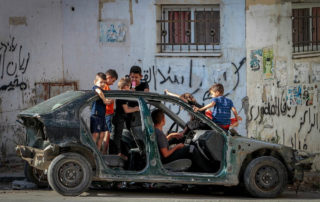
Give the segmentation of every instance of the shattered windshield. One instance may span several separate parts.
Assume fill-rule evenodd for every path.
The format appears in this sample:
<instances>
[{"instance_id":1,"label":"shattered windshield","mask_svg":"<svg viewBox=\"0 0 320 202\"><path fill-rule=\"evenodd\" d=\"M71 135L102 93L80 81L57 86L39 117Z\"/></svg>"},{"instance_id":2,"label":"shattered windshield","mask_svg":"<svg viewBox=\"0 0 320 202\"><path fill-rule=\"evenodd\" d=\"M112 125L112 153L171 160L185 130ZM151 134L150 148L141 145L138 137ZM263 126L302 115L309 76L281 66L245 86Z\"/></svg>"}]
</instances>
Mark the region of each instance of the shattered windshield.
<instances>
[{"instance_id":1,"label":"shattered windshield","mask_svg":"<svg viewBox=\"0 0 320 202\"><path fill-rule=\"evenodd\" d=\"M47 100L28 109L20 113L21 114L44 114L49 113L53 111L63 105L79 97L85 93L86 92L78 91L68 91L66 92L61 94L53 97Z\"/></svg>"}]
</instances>

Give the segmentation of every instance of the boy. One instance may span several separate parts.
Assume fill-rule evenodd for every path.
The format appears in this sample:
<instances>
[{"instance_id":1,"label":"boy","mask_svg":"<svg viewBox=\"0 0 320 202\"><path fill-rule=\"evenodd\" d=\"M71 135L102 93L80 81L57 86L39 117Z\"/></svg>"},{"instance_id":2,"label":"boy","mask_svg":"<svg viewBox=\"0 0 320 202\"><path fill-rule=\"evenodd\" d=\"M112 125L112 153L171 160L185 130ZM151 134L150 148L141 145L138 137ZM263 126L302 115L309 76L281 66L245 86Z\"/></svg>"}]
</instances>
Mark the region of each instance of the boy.
<instances>
[{"instance_id":1,"label":"boy","mask_svg":"<svg viewBox=\"0 0 320 202\"><path fill-rule=\"evenodd\" d=\"M166 163L172 161L183 158L185 158L188 153L189 149L182 143L176 145L172 148L169 149L169 141L174 138L179 139L183 137L177 133L172 133L167 136L163 133L163 127L165 124L165 118L164 113L159 109L155 109L151 114L154 125L157 141L160 153L161 153L162 158L162 162Z\"/></svg>"},{"instance_id":2,"label":"boy","mask_svg":"<svg viewBox=\"0 0 320 202\"><path fill-rule=\"evenodd\" d=\"M149 87L148 83L143 81L142 79L143 77L141 68L138 66L132 66L130 70L130 72L129 76L131 80L131 90L138 91L149 92ZM126 122L127 129L133 132L131 127L141 126L141 122L140 113L130 113L132 114L128 114ZM133 107L134 107L138 106L138 102L134 101L130 101L132 102L128 102L128 106ZM138 130L140 129L135 128Z\"/></svg>"},{"instance_id":3,"label":"boy","mask_svg":"<svg viewBox=\"0 0 320 202\"><path fill-rule=\"evenodd\" d=\"M110 138L110 134L112 131L112 119L114 112L114 100L112 100L112 103L107 105L106 106L106 113L105 117L106 121L107 131L105 137L103 141L103 149L102 153L105 154L107 154L108 147ZM109 69L106 73L106 84L104 88L104 90L109 91L110 89L110 85L113 85L116 80L118 79L118 75L116 71L113 69Z\"/></svg>"},{"instance_id":4,"label":"boy","mask_svg":"<svg viewBox=\"0 0 320 202\"><path fill-rule=\"evenodd\" d=\"M131 80L131 86L132 90L139 91L149 92L149 86L147 82L143 82L142 80L143 76L142 75L142 71L140 67L138 66L132 66L130 70L130 72L129 76Z\"/></svg>"},{"instance_id":5,"label":"boy","mask_svg":"<svg viewBox=\"0 0 320 202\"><path fill-rule=\"evenodd\" d=\"M151 114L152 119L154 123L155 132L158 146L161 156L161 161L164 163L168 163L178 159L192 159L192 171L210 172L211 169L201 155L197 148L192 145L185 145L182 143L176 145L172 148L169 148L169 141L173 139L178 139L182 138L182 135L178 133L172 133L167 136L163 133L163 127L165 124L165 117L163 111L159 109L155 109Z\"/></svg>"},{"instance_id":6,"label":"boy","mask_svg":"<svg viewBox=\"0 0 320 202\"><path fill-rule=\"evenodd\" d=\"M118 155L125 160L129 159L128 158L128 157L122 154L121 151L121 143L122 133L124 126L125 121L128 113L138 112L139 111L139 107L137 106L133 107L129 107L126 100L117 99L116 102L116 108L114 117L112 121L115 127L114 137L113 137ZM118 83L118 89L121 90L130 90L130 79L126 78L121 78L119 82Z\"/></svg>"},{"instance_id":7,"label":"boy","mask_svg":"<svg viewBox=\"0 0 320 202\"><path fill-rule=\"evenodd\" d=\"M229 130L230 125L231 111L232 111L237 121L238 122L240 118L238 116L237 111L234 106L232 101L229 99L223 96L224 92L224 88L222 84L214 84L210 89L209 91L213 98L212 99L211 103L201 108L195 107L194 108L194 112L200 111L204 111L209 108L213 107L212 112L212 121L219 125L222 129Z\"/></svg>"},{"instance_id":8,"label":"boy","mask_svg":"<svg viewBox=\"0 0 320 202\"><path fill-rule=\"evenodd\" d=\"M113 102L110 100L106 99L103 93L103 89L106 83L106 76L104 73L100 72L98 74L97 72L94 82L93 91L98 94L99 98L99 99L93 102L92 107L90 119L90 128L94 142L96 143L98 150L99 151L100 151L102 142L104 138L105 132L107 131L105 119L106 107L107 104L111 104Z\"/></svg>"}]
</instances>

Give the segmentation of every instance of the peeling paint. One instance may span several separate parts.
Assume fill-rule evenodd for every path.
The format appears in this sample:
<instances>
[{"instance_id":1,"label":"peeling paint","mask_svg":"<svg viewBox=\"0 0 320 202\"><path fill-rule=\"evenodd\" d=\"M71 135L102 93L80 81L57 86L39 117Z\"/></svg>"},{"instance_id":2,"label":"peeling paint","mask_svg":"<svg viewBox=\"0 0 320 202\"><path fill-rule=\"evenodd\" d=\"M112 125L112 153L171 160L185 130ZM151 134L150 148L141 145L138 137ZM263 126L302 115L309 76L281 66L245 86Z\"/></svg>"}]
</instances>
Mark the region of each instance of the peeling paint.
<instances>
[{"instance_id":1,"label":"peeling paint","mask_svg":"<svg viewBox=\"0 0 320 202\"><path fill-rule=\"evenodd\" d=\"M27 21L25 16L23 17L9 17L9 25L15 25L13 26L22 25L27 25Z\"/></svg>"},{"instance_id":2,"label":"peeling paint","mask_svg":"<svg viewBox=\"0 0 320 202\"><path fill-rule=\"evenodd\" d=\"M105 3L113 3L117 1L115 0L99 0L99 7L98 11L99 9L99 13L98 16L100 22L102 18L101 17L103 7Z\"/></svg>"},{"instance_id":3,"label":"peeling paint","mask_svg":"<svg viewBox=\"0 0 320 202\"><path fill-rule=\"evenodd\" d=\"M129 0L129 7L130 19L130 23L132 26L133 22L133 17L132 4L132 0Z\"/></svg>"}]
</instances>

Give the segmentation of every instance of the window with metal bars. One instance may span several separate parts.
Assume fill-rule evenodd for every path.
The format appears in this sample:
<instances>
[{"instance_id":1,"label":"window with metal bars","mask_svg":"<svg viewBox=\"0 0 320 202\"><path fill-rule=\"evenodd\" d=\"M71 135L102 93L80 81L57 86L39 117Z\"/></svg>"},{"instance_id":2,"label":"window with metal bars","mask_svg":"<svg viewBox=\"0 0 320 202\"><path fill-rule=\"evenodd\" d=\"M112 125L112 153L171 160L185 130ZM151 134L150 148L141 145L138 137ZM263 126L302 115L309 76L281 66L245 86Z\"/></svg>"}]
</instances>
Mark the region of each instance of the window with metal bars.
<instances>
[{"instance_id":1,"label":"window with metal bars","mask_svg":"<svg viewBox=\"0 0 320 202\"><path fill-rule=\"evenodd\" d=\"M162 52L212 52L220 49L220 15L219 6L215 5L207 5L205 6L195 6L191 7L185 6L178 7L174 6L163 6L162 9L161 19L156 20L159 26L159 35L160 39L158 44L161 53Z\"/></svg>"},{"instance_id":2,"label":"window with metal bars","mask_svg":"<svg viewBox=\"0 0 320 202\"><path fill-rule=\"evenodd\" d=\"M306 8L296 8L292 10L292 31L293 49L293 53L307 52L311 52L320 51L320 7L310 7Z\"/></svg>"}]
</instances>

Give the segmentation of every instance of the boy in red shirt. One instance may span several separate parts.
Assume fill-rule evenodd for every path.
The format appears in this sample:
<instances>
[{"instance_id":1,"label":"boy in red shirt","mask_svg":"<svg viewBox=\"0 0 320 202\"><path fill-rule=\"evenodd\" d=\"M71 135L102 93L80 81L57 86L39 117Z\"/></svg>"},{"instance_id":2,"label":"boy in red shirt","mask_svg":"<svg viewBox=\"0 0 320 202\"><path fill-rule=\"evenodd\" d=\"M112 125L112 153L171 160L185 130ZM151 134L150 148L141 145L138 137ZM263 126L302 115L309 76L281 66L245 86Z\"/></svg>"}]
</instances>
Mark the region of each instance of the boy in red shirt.
<instances>
[{"instance_id":1,"label":"boy in red shirt","mask_svg":"<svg viewBox=\"0 0 320 202\"><path fill-rule=\"evenodd\" d=\"M112 120L114 112L114 100L112 100L112 103L106 105L106 112L105 117L107 129L105 137L103 141L104 144L102 152L103 154L107 154L108 147L110 138L110 135L112 131ZM109 69L106 73L106 84L104 88L104 90L109 91L110 89L110 85L113 85L116 80L118 79L118 75L116 71L113 69Z\"/></svg>"}]
</instances>

